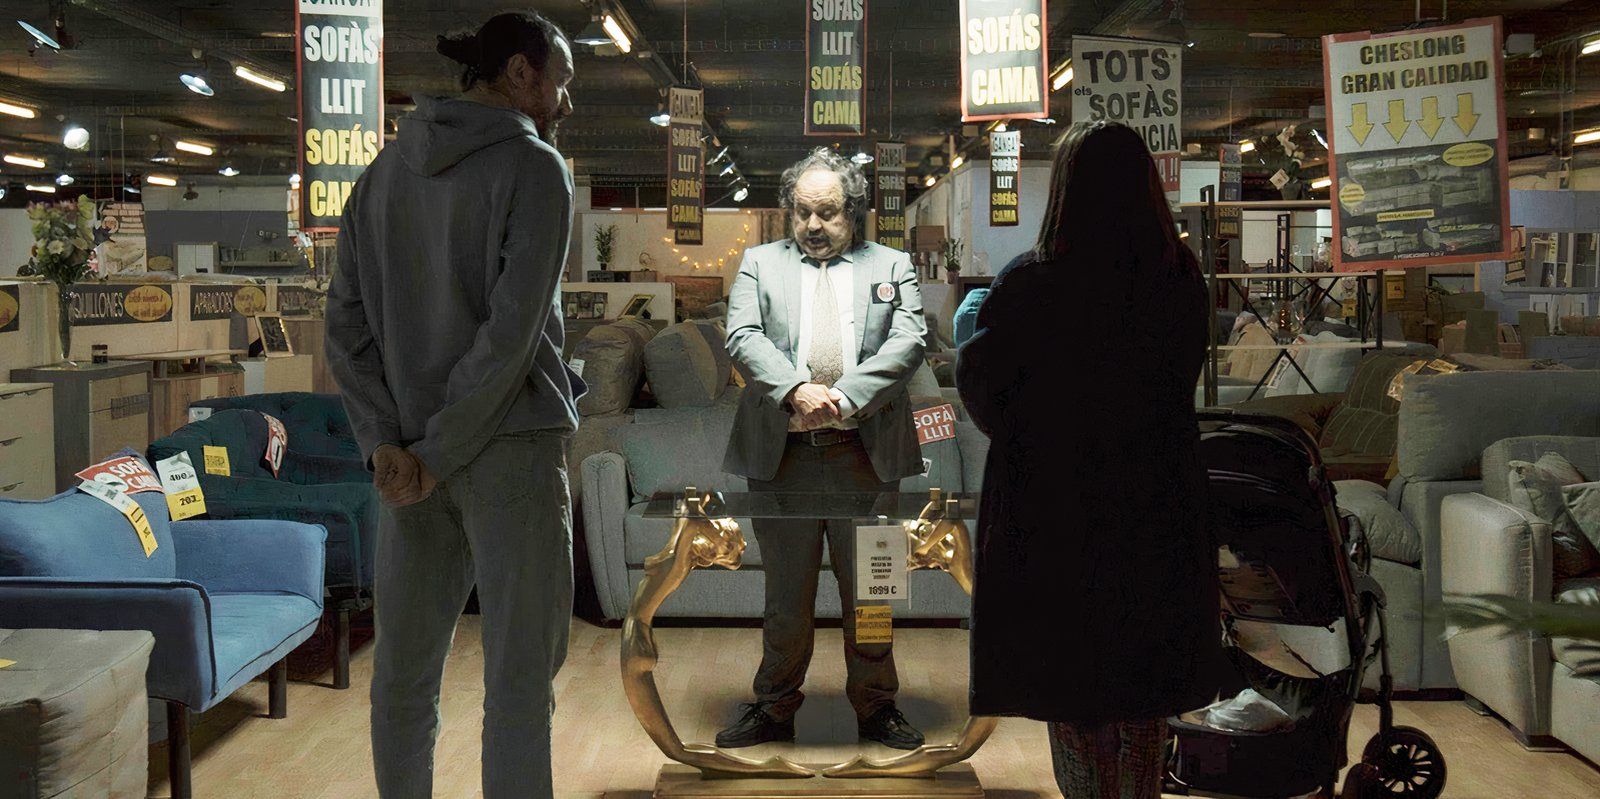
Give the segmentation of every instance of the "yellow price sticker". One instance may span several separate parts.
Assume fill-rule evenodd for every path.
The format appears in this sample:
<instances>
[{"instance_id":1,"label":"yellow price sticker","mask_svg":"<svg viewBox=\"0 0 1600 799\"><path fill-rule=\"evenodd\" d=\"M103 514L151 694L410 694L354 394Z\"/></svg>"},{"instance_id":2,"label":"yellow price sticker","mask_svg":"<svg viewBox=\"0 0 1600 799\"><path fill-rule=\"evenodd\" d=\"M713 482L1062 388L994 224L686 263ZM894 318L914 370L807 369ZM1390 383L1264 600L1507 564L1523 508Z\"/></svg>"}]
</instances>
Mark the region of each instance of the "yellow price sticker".
<instances>
[{"instance_id":1,"label":"yellow price sticker","mask_svg":"<svg viewBox=\"0 0 1600 799\"><path fill-rule=\"evenodd\" d=\"M221 476L231 476L231 467L226 447L206 445L203 449L205 464L205 470L207 474Z\"/></svg>"},{"instance_id":2,"label":"yellow price sticker","mask_svg":"<svg viewBox=\"0 0 1600 799\"><path fill-rule=\"evenodd\" d=\"M16 661L4 659L0 659L0 669L8 668L8 667L15 665Z\"/></svg>"},{"instance_id":3,"label":"yellow price sticker","mask_svg":"<svg viewBox=\"0 0 1600 799\"><path fill-rule=\"evenodd\" d=\"M180 493L170 493L166 495L170 518L174 521L180 521L207 513L203 492L198 488Z\"/></svg>"},{"instance_id":4,"label":"yellow price sticker","mask_svg":"<svg viewBox=\"0 0 1600 799\"><path fill-rule=\"evenodd\" d=\"M166 493L169 515L173 521L179 521L203 514L207 512L204 497L188 453L181 452L157 463L157 470Z\"/></svg>"},{"instance_id":5,"label":"yellow price sticker","mask_svg":"<svg viewBox=\"0 0 1600 799\"><path fill-rule=\"evenodd\" d=\"M893 639L892 607L888 605L858 605L855 609L855 643L860 644L891 644Z\"/></svg>"}]
</instances>

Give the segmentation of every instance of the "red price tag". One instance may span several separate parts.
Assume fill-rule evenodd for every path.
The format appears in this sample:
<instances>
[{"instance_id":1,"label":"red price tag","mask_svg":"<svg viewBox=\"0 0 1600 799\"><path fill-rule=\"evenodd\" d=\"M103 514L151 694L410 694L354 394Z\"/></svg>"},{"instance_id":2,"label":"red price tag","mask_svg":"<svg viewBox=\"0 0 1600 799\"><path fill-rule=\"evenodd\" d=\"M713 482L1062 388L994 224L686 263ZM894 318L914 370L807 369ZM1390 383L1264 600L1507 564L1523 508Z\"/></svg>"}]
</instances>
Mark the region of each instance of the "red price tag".
<instances>
[{"instance_id":1,"label":"red price tag","mask_svg":"<svg viewBox=\"0 0 1600 799\"><path fill-rule=\"evenodd\" d=\"M277 477L286 451L287 439L286 429L281 421L270 415L262 414L268 425L269 433L264 459L272 470L275 477Z\"/></svg>"}]
</instances>

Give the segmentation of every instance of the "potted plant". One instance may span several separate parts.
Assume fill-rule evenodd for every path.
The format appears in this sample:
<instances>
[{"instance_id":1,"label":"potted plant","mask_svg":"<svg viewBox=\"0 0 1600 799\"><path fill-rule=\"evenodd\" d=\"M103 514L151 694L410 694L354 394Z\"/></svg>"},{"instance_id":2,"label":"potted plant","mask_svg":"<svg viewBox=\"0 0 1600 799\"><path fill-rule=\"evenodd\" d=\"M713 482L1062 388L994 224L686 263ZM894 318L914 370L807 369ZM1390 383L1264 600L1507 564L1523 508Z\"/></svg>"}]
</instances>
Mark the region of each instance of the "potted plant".
<instances>
[{"instance_id":1,"label":"potted plant","mask_svg":"<svg viewBox=\"0 0 1600 799\"><path fill-rule=\"evenodd\" d=\"M71 309L74 292L72 287L91 273L90 263L95 244L96 210L94 203L85 196L75 201L30 204L27 209L35 242L27 269L29 274L41 277L55 284L58 290L59 330L63 363L70 365L71 337Z\"/></svg>"},{"instance_id":2,"label":"potted plant","mask_svg":"<svg viewBox=\"0 0 1600 799\"><path fill-rule=\"evenodd\" d=\"M947 279L950 284L955 284L961 271L964 248L964 241L959 238L947 238L942 240L941 245L944 261L944 265L947 271Z\"/></svg>"},{"instance_id":3,"label":"potted plant","mask_svg":"<svg viewBox=\"0 0 1600 799\"><path fill-rule=\"evenodd\" d=\"M594 235L599 270L607 271L612 260L617 226L613 224L596 227Z\"/></svg>"}]
</instances>

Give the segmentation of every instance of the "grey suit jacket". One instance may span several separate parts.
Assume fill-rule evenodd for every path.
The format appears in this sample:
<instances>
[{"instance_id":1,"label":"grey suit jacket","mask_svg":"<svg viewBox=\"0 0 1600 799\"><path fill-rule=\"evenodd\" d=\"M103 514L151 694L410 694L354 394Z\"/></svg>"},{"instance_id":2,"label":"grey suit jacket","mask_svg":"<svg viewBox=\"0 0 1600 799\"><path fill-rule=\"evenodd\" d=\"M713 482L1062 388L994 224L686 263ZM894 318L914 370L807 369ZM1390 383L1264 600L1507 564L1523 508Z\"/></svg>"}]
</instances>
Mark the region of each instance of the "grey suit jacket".
<instances>
[{"instance_id":1,"label":"grey suit jacket","mask_svg":"<svg viewBox=\"0 0 1600 799\"><path fill-rule=\"evenodd\" d=\"M923 360L926 328L916 272L907 254L872 243L859 244L847 254L852 260L858 365L834 384L856 407L861 437L879 478L887 482L922 473L921 457L906 385ZM725 458L724 470L752 479L767 480L775 477L786 445L790 415L783 402L801 382L796 370L801 302L801 270L807 268L797 244L788 239L747 249L730 292L727 322L727 347L746 380ZM887 283L896 286L894 299L884 302L874 296L879 285Z\"/></svg>"}]
</instances>

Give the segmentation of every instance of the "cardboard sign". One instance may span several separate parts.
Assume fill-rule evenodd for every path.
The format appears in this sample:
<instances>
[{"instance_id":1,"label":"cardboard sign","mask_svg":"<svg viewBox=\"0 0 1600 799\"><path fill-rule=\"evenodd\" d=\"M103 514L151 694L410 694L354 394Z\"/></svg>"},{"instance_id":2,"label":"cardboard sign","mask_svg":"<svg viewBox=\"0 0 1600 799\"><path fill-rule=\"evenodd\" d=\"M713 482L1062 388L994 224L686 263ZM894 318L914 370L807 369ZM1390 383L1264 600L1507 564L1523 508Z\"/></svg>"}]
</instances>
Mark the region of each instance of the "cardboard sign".
<instances>
[{"instance_id":1,"label":"cardboard sign","mask_svg":"<svg viewBox=\"0 0 1600 799\"><path fill-rule=\"evenodd\" d=\"M1171 196L1179 190L1181 142L1182 86L1182 57L1184 46L1178 43L1084 36L1075 36L1072 40L1074 77L1072 120L1110 120L1126 124L1143 138L1153 155L1166 192Z\"/></svg>"},{"instance_id":2,"label":"cardboard sign","mask_svg":"<svg viewBox=\"0 0 1600 799\"><path fill-rule=\"evenodd\" d=\"M994 131L990 135L990 227L1018 226L1019 215L1021 130Z\"/></svg>"},{"instance_id":3,"label":"cardboard sign","mask_svg":"<svg viewBox=\"0 0 1600 799\"><path fill-rule=\"evenodd\" d=\"M133 456L124 456L105 461L90 467L76 474L81 480L108 485L121 492L136 493L163 490L161 482L141 459Z\"/></svg>"},{"instance_id":4,"label":"cardboard sign","mask_svg":"<svg viewBox=\"0 0 1600 799\"><path fill-rule=\"evenodd\" d=\"M204 465L206 474L218 476L231 476L231 468L228 451L225 447L207 445L203 447Z\"/></svg>"},{"instance_id":5,"label":"cardboard sign","mask_svg":"<svg viewBox=\"0 0 1600 799\"><path fill-rule=\"evenodd\" d=\"M704 118L704 95L701 89L673 87L669 91L670 111L668 158L668 222L674 231L674 244L700 245L703 241L704 189L704 145L701 134Z\"/></svg>"},{"instance_id":6,"label":"cardboard sign","mask_svg":"<svg viewBox=\"0 0 1600 799\"><path fill-rule=\"evenodd\" d=\"M833 0L818 2L808 0L805 4L807 10L805 92L805 136L860 136L864 131L864 102L866 62L867 0Z\"/></svg>"},{"instance_id":7,"label":"cardboard sign","mask_svg":"<svg viewBox=\"0 0 1600 799\"><path fill-rule=\"evenodd\" d=\"M894 609L886 605L856 605L856 644L894 644Z\"/></svg>"},{"instance_id":8,"label":"cardboard sign","mask_svg":"<svg viewBox=\"0 0 1600 799\"><path fill-rule=\"evenodd\" d=\"M1349 271L1502 260L1509 248L1509 207L1503 79L1503 39L1500 18L1486 18L1449 25L1377 34L1366 32L1326 36L1323 44L1330 169L1334 206L1335 270Z\"/></svg>"},{"instance_id":9,"label":"cardboard sign","mask_svg":"<svg viewBox=\"0 0 1600 799\"><path fill-rule=\"evenodd\" d=\"M858 601L887 601L908 599L907 567L908 543L906 530L898 525L862 525L856 529L856 576L855 595Z\"/></svg>"},{"instance_id":10,"label":"cardboard sign","mask_svg":"<svg viewBox=\"0 0 1600 799\"><path fill-rule=\"evenodd\" d=\"M302 179L299 191L300 231L337 230L346 200L355 183L383 146L384 115L383 64L383 0L299 0L295 5L299 138L298 169Z\"/></svg>"},{"instance_id":11,"label":"cardboard sign","mask_svg":"<svg viewBox=\"0 0 1600 799\"><path fill-rule=\"evenodd\" d=\"M897 250L906 250L905 177L905 143L881 142L876 145L875 167L877 208L876 229L876 241L881 245Z\"/></svg>"},{"instance_id":12,"label":"cardboard sign","mask_svg":"<svg viewBox=\"0 0 1600 799\"><path fill-rule=\"evenodd\" d=\"M206 507L195 469L187 452L181 452L176 455L157 462L157 470L166 493L170 519L179 521L206 513Z\"/></svg>"},{"instance_id":13,"label":"cardboard sign","mask_svg":"<svg viewBox=\"0 0 1600 799\"><path fill-rule=\"evenodd\" d=\"M85 480L77 487L82 491L110 505L121 513L128 521L135 531L145 555L148 559L158 547L158 542L141 506L125 492L108 483Z\"/></svg>"},{"instance_id":14,"label":"cardboard sign","mask_svg":"<svg viewBox=\"0 0 1600 799\"><path fill-rule=\"evenodd\" d=\"M955 438L956 415L952 404L943 405L915 412L914 420L919 442L922 446Z\"/></svg>"},{"instance_id":15,"label":"cardboard sign","mask_svg":"<svg viewBox=\"0 0 1600 799\"><path fill-rule=\"evenodd\" d=\"M15 285L0 286L0 333L13 332L20 328L20 321L21 309L19 288Z\"/></svg>"},{"instance_id":16,"label":"cardboard sign","mask_svg":"<svg viewBox=\"0 0 1600 799\"><path fill-rule=\"evenodd\" d=\"M268 441L264 452L263 459L271 469L276 478L278 475L286 452L287 438L287 432L282 422L275 417L267 414L262 414L268 426Z\"/></svg>"},{"instance_id":17,"label":"cardboard sign","mask_svg":"<svg viewBox=\"0 0 1600 799\"><path fill-rule=\"evenodd\" d=\"M1045 0L960 0L962 120L966 122L1010 118L1044 118L1049 116L1048 15Z\"/></svg>"},{"instance_id":18,"label":"cardboard sign","mask_svg":"<svg viewBox=\"0 0 1600 799\"><path fill-rule=\"evenodd\" d=\"M74 284L71 307L72 325L76 327L102 325L168 322L173 319L173 296L167 287L150 284Z\"/></svg>"}]
</instances>

